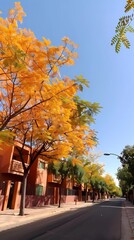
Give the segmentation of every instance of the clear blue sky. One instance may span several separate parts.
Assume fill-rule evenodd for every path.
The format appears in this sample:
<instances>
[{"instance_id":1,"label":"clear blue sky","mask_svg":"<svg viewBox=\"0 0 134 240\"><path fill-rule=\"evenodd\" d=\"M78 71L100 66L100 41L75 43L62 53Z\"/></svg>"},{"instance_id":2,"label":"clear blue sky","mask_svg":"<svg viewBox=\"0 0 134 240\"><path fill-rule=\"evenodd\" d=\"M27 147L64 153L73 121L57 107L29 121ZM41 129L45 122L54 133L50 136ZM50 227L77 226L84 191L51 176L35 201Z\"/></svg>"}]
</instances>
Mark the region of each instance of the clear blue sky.
<instances>
[{"instance_id":1,"label":"clear blue sky","mask_svg":"<svg viewBox=\"0 0 134 240\"><path fill-rule=\"evenodd\" d=\"M133 72L134 56L134 46L129 50L122 48L119 54L115 53L114 48L110 44L111 39L114 34L114 30L118 20L124 13L125 0L116 1L110 0L97 1L89 0L69 0L65 1L61 0L22 0L21 3L27 15L24 20L23 26L32 30L38 38L45 37L51 40L53 45L57 45L61 43L61 38L67 36L79 45L78 51L79 57L76 62L75 66L64 69L66 75L72 77L81 74L90 81L90 89L85 89L81 97L91 101L99 102L102 107L101 113L96 116L96 123L93 127L98 133L99 144L95 151L104 153L105 152L110 152L120 154L125 145L134 145L134 96L133 92L134 86ZM102 156L99 160L105 164L105 171L115 177L115 174L120 164L119 160L115 157L109 156L111 157ZM9 8L13 7L14 0L6 0L1 1L0 8L2 11L4 17Z\"/></svg>"}]
</instances>

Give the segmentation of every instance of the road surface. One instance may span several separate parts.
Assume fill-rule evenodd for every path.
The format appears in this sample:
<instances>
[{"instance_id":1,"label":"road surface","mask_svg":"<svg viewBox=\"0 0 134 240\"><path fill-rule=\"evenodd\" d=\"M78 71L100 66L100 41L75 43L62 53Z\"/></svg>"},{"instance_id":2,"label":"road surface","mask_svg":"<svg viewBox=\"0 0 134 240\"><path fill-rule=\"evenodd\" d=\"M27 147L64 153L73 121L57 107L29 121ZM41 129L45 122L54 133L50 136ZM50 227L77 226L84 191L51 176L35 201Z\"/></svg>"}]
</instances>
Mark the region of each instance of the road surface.
<instances>
[{"instance_id":1,"label":"road surface","mask_svg":"<svg viewBox=\"0 0 134 240\"><path fill-rule=\"evenodd\" d=\"M109 201L103 202L99 204L94 204L93 206L87 207L80 209L75 210L77 211L72 210L63 214L58 215L47 219L43 219L32 223L7 230L0 233L0 239L3 240L14 240L12 239L19 240L121 240L121 225L122 205L123 201L120 199L114 199Z\"/></svg>"}]
</instances>

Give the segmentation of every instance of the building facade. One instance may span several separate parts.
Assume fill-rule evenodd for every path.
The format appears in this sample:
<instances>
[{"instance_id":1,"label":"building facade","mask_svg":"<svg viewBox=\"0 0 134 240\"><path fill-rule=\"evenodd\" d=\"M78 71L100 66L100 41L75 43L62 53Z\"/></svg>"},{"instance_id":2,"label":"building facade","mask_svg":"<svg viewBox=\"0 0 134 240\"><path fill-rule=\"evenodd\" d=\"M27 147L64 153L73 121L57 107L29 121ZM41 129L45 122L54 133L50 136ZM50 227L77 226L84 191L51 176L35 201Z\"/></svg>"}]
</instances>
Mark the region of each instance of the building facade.
<instances>
[{"instance_id":1,"label":"building facade","mask_svg":"<svg viewBox=\"0 0 134 240\"><path fill-rule=\"evenodd\" d=\"M6 210L4 209L10 208L14 209L19 207L20 199L21 184L23 175L23 168L21 160L18 151L19 148L21 148L21 144L19 142L15 142L15 144L13 145L3 145L0 150L0 200L0 206L1 210ZM29 163L29 147L25 146L23 150L23 154L25 163L27 166Z\"/></svg>"},{"instance_id":2,"label":"building facade","mask_svg":"<svg viewBox=\"0 0 134 240\"><path fill-rule=\"evenodd\" d=\"M23 175L24 171L19 153L19 149L21 149L22 144L18 142L14 142L14 145L5 145L4 143L0 150L0 210L4 210L8 208L14 209L18 209L20 205L21 194L21 190ZM48 163L39 156L35 161L31 167L29 173L27 180L26 201L26 207L41 206L52 204L58 204L59 198L59 190L61 182L60 176L56 176L51 173L48 173ZM73 186L72 180L68 178L63 181L62 187L62 197L61 202L71 202L78 199L78 188ZM30 149L28 146L24 146L22 152L26 168L29 164L29 159Z\"/></svg>"}]
</instances>

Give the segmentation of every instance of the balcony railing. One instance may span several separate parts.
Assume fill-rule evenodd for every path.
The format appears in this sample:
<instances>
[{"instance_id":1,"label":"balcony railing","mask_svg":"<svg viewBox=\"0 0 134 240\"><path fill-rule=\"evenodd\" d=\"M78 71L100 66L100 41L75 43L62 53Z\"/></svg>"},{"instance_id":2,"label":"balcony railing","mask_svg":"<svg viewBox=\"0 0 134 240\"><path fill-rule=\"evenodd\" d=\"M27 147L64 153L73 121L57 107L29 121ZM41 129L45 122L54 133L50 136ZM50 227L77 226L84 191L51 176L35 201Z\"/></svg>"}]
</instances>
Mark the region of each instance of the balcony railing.
<instances>
[{"instance_id":1,"label":"balcony railing","mask_svg":"<svg viewBox=\"0 0 134 240\"><path fill-rule=\"evenodd\" d=\"M10 170L11 172L15 172L19 174L23 174L24 172L23 165L22 167L22 162L18 161L19 160L12 159L12 162ZM29 165L25 163L26 168L27 166Z\"/></svg>"}]
</instances>

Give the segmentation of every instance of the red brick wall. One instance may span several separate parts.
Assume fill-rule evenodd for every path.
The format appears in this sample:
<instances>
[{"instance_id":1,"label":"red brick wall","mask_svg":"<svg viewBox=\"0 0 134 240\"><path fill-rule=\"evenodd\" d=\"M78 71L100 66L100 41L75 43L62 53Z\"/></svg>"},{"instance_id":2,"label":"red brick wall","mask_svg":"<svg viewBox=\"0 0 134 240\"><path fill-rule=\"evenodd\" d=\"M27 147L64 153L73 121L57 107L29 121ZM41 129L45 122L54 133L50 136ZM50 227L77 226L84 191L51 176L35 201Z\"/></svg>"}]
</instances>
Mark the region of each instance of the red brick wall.
<instances>
[{"instance_id":1,"label":"red brick wall","mask_svg":"<svg viewBox=\"0 0 134 240\"><path fill-rule=\"evenodd\" d=\"M52 205L54 204L54 200L52 195L42 196L27 195L26 198L26 208L37 207L48 205ZM61 201L61 203L65 203L74 202L76 200L77 196L74 195L70 196L64 196L63 194Z\"/></svg>"}]
</instances>

